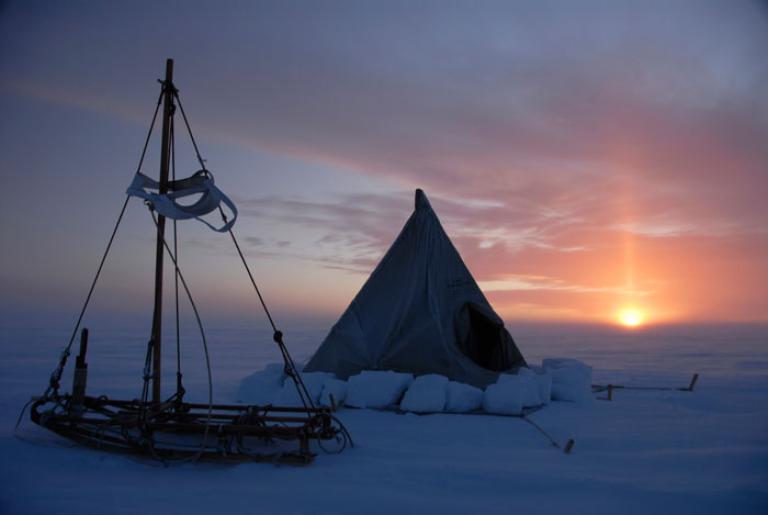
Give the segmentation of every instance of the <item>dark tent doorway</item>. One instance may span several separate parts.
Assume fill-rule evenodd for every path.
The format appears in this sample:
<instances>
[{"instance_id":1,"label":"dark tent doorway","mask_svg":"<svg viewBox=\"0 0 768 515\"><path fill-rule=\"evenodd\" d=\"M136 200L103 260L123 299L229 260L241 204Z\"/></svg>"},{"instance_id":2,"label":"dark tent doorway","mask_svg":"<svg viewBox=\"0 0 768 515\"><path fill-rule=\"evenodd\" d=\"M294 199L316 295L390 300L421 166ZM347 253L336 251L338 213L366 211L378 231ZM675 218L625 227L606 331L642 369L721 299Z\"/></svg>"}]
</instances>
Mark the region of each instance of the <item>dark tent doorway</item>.
<instances>
[{"instance_id":1,"label":"dark tent doorway","mask_svg":"<svg viewBox=\"0 0 768 515\"><path fill-rule=\"evenodd\" d=\"M469 322L467 334L458 341L460 348L465 355L482 368L498 372L505 371L525 365L525 361L515 345L511 336L504 326L503 322L477 304L467 302L462 308L461 319Z\"/></svg>"}]
</instances>

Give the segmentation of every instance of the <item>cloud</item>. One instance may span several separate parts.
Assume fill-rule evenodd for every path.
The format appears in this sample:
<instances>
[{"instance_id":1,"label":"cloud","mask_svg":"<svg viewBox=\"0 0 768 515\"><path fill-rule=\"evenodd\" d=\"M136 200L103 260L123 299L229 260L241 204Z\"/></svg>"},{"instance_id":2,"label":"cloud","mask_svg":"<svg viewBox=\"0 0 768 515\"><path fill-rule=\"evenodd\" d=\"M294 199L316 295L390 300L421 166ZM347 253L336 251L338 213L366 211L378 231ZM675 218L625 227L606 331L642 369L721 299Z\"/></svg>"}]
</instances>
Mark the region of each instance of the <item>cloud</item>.
<instances>
[{"instance_id":1,"label":"cloud","mask_svg":"<svg viewBox=\"0 0 768 515\"><path fill-rule=\"evenodd\" d=\"M592 320L597 312L609 317L624 303L644 305L656 318L695 317L758 319L767 307L760 280L766 274L760 258L768 254L768 237L764 234L740 232L736 230L700 231L692 224L681 226L645 226L604 223L592 204L576 202L571 207L554 212L546 209L521 209L513 204L474 204L434 195L429 198L446 230L486 294L506 316L525 319L527 311L518 311L527 305L531 316L538 316L550 305L550 316L572 315ZM321 202L296 198L284 199L272 197L239 201L247 217L250 205L259 205L258 214L263 225L286 224L311 229L312 238L294 240L291 253L274 248L261 255L302 260L327 268L367 276L381 258L412 211L410 191L383 194L347 195ZM725 298L729 299L729 308L721 306Z\"/></svg>"},{"instance_id":2,"label":"cloud","mask_svg":"<svg viewBox=\"0 0 768 515\"><path fill-rule=\"evenodd\" d=\"M509 292L542 290L553 291L562 291L578 293L608 293L626 296L646 296L652 293L651 291L642 291L621 287L602 287L586 286L575 284L570 284L563 280L542 276L516 276L512 275L500 280L481 281L479 285L484 292Z\"/></svg>"},{"instance_id":3,"label":"cloud","mask_svg":"<svg viewBox=\"0 0 768 515\"><path fill-rule=\"evenodd\" d=\"M537 313L548 304L554 313L601 313L626 296L693 313L765 319L768 277L765 265L768 176L768 60L768 16L760 2L543 2L529 3L334 3L322 6L262 2L235 7L188 3L184 20L171 16L171 6L151 6L160 24L148 23L142 9L94 5L87 13L52 7L44 12L18 4L9 6L0 46L15 49L0 61L5 91L131 119L146 108L146 95L135 87L138 77L156 75L156 48L166 48L177 57L183 98L195 98L193 118L199 135L242 148L278 152L306 162L388 181L396 191L320 197L299 183L295 195L240 195L236 199L245 220L257 218L276 227L247 234L246 240L261 256L285 256L360 274L372 270L410 213L412 189L423 186L465 260L497 301L511 310L526 306ZM219 25L216 38L199 38Z\"/></svg>"}]
</instances>

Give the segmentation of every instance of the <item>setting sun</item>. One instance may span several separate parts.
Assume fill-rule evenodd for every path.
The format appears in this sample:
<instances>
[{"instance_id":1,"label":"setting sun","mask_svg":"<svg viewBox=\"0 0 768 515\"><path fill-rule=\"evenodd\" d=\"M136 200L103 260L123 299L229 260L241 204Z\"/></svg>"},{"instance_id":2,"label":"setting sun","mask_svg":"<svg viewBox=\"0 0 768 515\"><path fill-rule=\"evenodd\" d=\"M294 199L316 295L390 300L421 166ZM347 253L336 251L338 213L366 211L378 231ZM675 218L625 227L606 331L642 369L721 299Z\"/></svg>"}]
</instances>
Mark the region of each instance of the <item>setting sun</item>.
<instances>
[{"instance_id":1,"label":"setting sun","mask_svg":"<svg viewBox=\"0 0 768 515\"><path fill-rule=\"evenodd\" d=\"M619 312L618 319L621 324L627 327L637 327L643 323L645 318L643 313L637 309L631 308L623 309Z\"/></svg>"}]
</instances>

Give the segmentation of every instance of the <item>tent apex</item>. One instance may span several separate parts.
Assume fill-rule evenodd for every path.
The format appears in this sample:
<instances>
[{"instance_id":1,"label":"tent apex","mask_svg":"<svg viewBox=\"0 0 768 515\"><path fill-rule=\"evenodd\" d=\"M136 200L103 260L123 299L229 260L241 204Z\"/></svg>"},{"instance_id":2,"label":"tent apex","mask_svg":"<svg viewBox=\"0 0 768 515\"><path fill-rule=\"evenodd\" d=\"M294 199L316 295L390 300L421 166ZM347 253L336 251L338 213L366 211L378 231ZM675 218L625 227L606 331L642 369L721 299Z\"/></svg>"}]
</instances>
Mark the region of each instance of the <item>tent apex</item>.
<instances>
[{"instance_id":1,"label":"tent apex","mask_svg":"<svg viewBox=\"0 0 768 515\"><path fill-rule=\"evenodd\" d=\"M416 189L415 194L415 210L424 209L431 209L431 206L424 191L421 189Z\"/></svg>"}]
</instances>

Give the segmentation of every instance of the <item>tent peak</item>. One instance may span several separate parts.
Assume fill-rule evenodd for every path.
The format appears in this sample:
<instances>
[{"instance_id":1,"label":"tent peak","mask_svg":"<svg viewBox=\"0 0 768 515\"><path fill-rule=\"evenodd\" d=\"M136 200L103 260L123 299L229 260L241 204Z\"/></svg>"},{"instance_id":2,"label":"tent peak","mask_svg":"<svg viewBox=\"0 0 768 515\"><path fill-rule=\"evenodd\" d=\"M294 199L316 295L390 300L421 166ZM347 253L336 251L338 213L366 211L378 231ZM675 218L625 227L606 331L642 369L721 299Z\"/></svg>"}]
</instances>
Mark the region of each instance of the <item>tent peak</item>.
<instances>
[{"instance_id":1,"label":"tent peak","mask_svg":"<svg viewBox=\"0 0 768 515\"><path fill-rule=\"evenodd\" d=\"M415 210L424 209L431 209L431 206L424 191L421 189L416 189L415 194Z\"/></svg>"}]
</instances>

